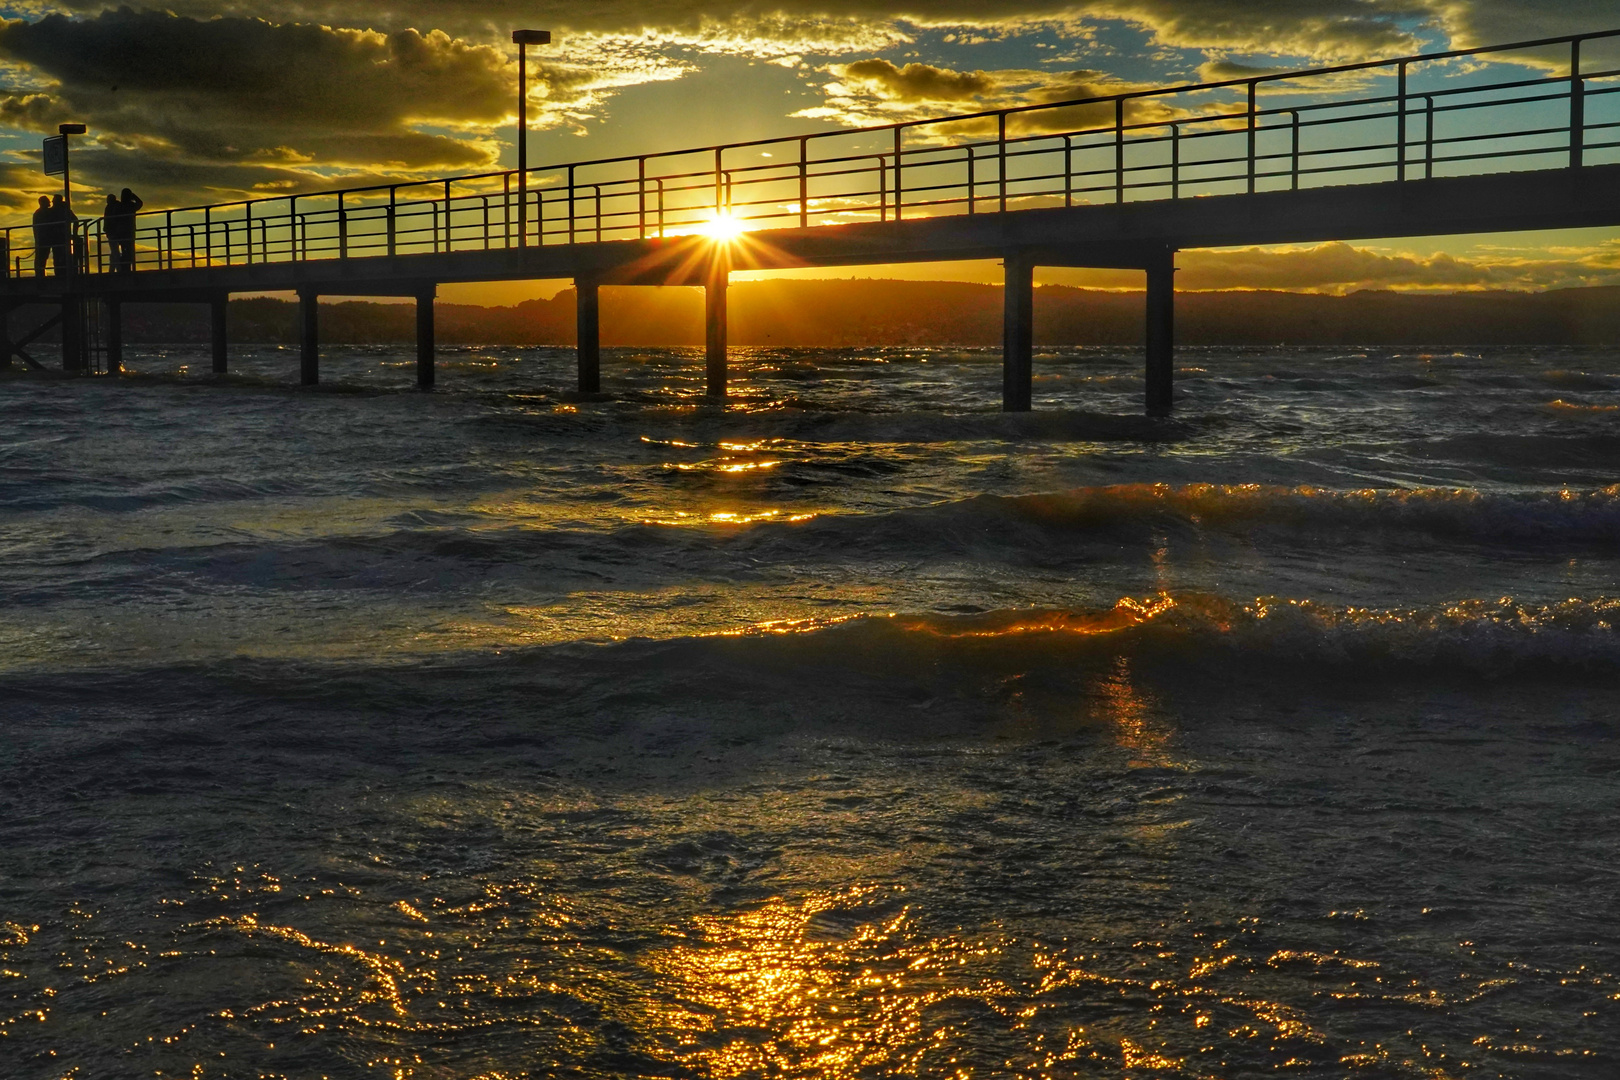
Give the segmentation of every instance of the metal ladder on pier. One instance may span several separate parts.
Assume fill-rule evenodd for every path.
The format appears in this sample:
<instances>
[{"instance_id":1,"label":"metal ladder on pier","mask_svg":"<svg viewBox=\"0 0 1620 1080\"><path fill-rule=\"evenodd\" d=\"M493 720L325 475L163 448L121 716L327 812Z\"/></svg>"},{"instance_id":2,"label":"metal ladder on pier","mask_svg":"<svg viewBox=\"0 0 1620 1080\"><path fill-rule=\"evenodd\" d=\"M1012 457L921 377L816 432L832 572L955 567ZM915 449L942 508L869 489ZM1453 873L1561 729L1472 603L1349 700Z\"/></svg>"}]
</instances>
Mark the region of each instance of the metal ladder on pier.
<instances>
[{"instance_id":1,"label":"metal ladder on pier","mask_svg":"<svg viewBox=\"0 0 1620 1080\"><path fill-rule=\"evenodd\" d=\"M11 367L14 360L20 360L29 368L36 371L47 371L49 366L32 356L28 349L52 330L57 330L63 342L62 371L104 375L108 370L108 352L104 326L107 317L104 300L81 297L74 300L44 305L51 313L20 338L12 338L10 323L13 312L21 308L34 306L20 304L6 307L0 317L0 369Z\"/></svg>"}]
</instances>

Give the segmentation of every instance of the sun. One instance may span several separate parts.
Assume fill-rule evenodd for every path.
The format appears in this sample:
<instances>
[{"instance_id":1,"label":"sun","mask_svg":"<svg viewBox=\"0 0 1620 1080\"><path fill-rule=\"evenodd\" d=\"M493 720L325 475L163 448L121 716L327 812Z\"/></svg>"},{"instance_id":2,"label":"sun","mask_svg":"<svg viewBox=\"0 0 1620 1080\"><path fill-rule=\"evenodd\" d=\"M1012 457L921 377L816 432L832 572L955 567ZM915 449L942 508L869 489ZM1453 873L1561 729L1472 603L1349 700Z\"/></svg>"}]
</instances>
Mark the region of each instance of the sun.
<instances>
[{"instance_id":1,"label":"sun","mask_svg":"<svg viewBox=\"0 0 1620 1080\"><path fill-rule=\"evenodd\" d=\"M745 231L745 223L723 211L699 228L699 232L716 242L728 242L734 240Z\"/></svg>"}]
</instances>

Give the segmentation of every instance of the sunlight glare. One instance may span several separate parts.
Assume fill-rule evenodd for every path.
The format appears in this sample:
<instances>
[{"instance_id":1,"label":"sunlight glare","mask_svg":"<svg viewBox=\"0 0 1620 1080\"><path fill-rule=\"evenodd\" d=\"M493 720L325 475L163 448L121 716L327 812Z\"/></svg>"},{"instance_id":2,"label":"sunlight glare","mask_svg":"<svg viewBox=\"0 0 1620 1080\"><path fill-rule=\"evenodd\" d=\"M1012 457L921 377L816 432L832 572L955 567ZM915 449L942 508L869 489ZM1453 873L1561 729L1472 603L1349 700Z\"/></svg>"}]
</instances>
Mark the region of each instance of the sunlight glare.
<instances>
[{"instance_id":1,"label":"sunlight glare","mask_svg":"<svg viewBox=\"0 0 1620 1080\"><path fill-rule=\"evenodd\" d=\"M727 213L720 213L715 216L699 230L714 242L728 242L736 238L745 231L745 223Z\"/></svg>"}]
</instances>

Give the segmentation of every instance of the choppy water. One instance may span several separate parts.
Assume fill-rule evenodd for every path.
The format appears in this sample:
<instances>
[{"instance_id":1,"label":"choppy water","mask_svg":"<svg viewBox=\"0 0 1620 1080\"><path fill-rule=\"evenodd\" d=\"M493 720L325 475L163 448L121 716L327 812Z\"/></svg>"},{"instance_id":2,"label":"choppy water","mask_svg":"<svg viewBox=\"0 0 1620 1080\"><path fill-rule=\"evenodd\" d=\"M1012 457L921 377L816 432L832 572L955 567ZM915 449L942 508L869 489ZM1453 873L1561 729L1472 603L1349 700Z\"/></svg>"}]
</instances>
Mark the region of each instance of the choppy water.
<instances>
[{"instance_id":1,"label":"choppy water","mask_svg":"<svg viewBox=\"0 0 1620 1080\"><path fill-rule=\"evenodd\" d=\"M321 392L292 390L293 354L258 350L215 385L200 351L139 354L140 379L0 381L0 1075L8 1077L759 1077L1000 1076L1613 1077L1620 1071L1620 643L1620 354L1564 351L1463 354L1183 351L1177 419L1142 420L1135 356L1091 349L1041 354L1034 415L1000 416L995 354L944 350L743 353L732 408L702 404L700 358L683 352L608 352L609 400L572 400L569 352L450 350L435 395L414 394L404 350L330 349Z\"/></svg>"}]
</instances>

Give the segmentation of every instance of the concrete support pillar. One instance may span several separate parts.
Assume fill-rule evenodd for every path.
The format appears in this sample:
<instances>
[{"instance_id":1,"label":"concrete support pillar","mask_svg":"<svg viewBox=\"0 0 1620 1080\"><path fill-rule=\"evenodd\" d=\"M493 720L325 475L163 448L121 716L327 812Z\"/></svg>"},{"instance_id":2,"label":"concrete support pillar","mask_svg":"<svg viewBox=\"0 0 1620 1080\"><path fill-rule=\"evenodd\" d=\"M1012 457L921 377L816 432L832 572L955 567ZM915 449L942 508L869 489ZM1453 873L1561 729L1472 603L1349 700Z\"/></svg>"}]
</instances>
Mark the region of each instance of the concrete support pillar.
<instances>
[{"instance_id":1,"label":"concrete support pillar","mask_svg":"<svg viewBox=\"0 0 1620 1080\"><path fill-rule=\"evenodd\" d=\"M14 351L14 345L10 330L10 316L13 309L8 305L0 304L0 370L8 369L13 365Z\"/></svg>"},{"instance_id":2,"label":"concrete support pillar","mask_svg":"<svg viewBox=\"0 0 1620 1080\"><path fill-rule=\"evenodd\" d=\"M727 297L730 271L722 267L712 271L705 286L706 356L707 394L714 399L724 399L727 391L727 343L728 320Z\"/></svg>"},{"instance_id":3,"label":"concrete support pillar","mask_svg":"<svg viewBox=\"0 0 1620 1080\"><path fill-rule=\"evenodd\" d=\"M103 328L107 373L111 375L122 374L123 366L121 299L110 296L102 301L105 324Z\"/></svg>"},{"instance_id":4,"label":"concrete support pillar","mask_svg":"<svg viewBox=\"0 0 1620 1080\"><path fill-rule=\"evenodd\" d=\"M311 386L319 383L318 295L311 291L299 291L300 352L300 385Z\"/></svg>"},{"instance_id":5,"label":"concrete support pillar","mask_svg":"<svg viewBox=\"0 0 1620 1080\"><path fill-rule=\"evenodd\" d=\"M62 301L61 341L62 345L62 370L66 372L79 372L84 370L84 334L83 299L75 294L67 294Z\"/></svg>"},{"instance_id":6,"label":"concrete support pillar","mask_svg":"<svg viewBox=\"0 0 1620 1080\"><path fill-rule=\"evenodd\" d=\"M576 344L578 375L578 389L581 393L592 394L600 392L600 334L599 281L590 277L575 278L576 296Z\"/></svg>"},{"instance_id":7,"label":"concrete support pillar","mask_svg":"<svg viewBox=\"0 0 1620 1080\"><path fill-rule=\"evenodd\" d=\"M1149 416L1168 416L1172 410L1174 367L1174 251L1167 251L1148 268L1146 299L1146 411Z\"/></svg>"},{"instance_id":8,"label":"concrete support pillar","mask_svg":"<svg viewBox=\"0 0 1620 1080\"><path fill-rule=\"evenodd\" d=\"M1005 258L1004 313L1004 355L1003 410L1011 412L1030 411L1032 401L1033 311L1033 263L1026 256L1013 254Z\"/></svg>"},{"instance_id":9,"label":"concrete support pillar","mask_svg":"<svg viewBox=\"0 0 1620 1080\"><path fill-rule=\"evenodd\" d=\"M436 372L435 315L436 285L426 285L418 291L415 299L416 311L417 382L418 390L429 391L434 388Z\"/></svg>"},{"instance_id":10,"label":"concrete support pillar","mask_svg":"<svg viewBox=\"0 0 1620 1080\"><path fill-rule=\"evenodd\" d=\"M213 297L210 302L210 335L212 359L212 372L216 375L225 375L228 370L228 353L227 334L229 293L222 293Z\"/></svg>"}]
</instances>

